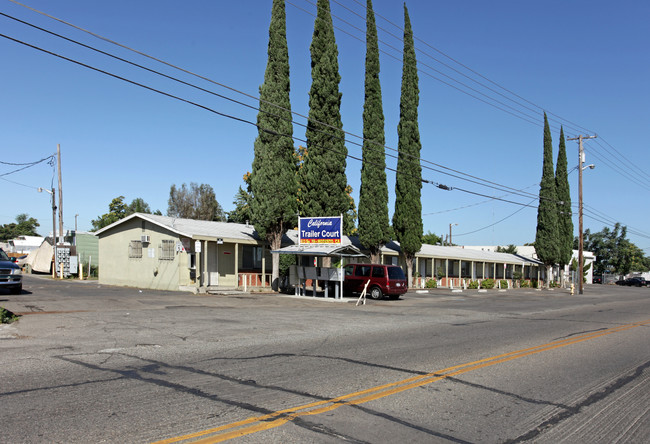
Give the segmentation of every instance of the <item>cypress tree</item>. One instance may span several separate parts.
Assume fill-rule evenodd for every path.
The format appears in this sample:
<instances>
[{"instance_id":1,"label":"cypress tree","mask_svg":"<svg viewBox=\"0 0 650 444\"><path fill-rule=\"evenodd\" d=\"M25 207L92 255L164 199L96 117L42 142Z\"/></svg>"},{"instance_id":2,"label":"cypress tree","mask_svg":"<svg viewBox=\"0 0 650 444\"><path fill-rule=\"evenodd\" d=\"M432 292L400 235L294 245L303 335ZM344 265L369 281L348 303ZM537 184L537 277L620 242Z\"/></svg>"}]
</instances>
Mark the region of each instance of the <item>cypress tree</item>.
<instances>
[{"instance_id":1,"label":"cypress tree","mask_svg":"<svg viewBox=\"0 0 650 444\"><path fill-rule=\"evenodd\" d=\"M258 134L254 146L254 157L250 181L252 196L250 207L254 225L259 235L267 240L273 250L281 248L281 239L288 229L295 226L297 184L296 179L296 166L292 136L293 130L291 118L289 67L288 51L286 37L286 16L284 0L273 0L269 33L268 58L264 81L260 89L260 111L257 116ZM276 253L273 257L272 286L277 291L279 272L279 257Z\"/></svg>"},{"instance_id":2,"label":"cypress tree","mask_svg":"<svg viewBox=\"0 0 650 444\"><path fill-rule=\"evenodd\" d=\"M418 113L419 93L417 67L411 25L406 5L404 5L405 22L404 31L403 70L402 79L400 109L400 118L398 126L398 157L396 181L396 193L395 210L393 216L393 227L396 237L400 244L401 253L407 265L408 283L412 283L413 261L422 244L423 227L421 213L421 175L420 154L421 146L418 122Z\"/></svg>"},{"instance_id":3,"label":"cypress tree","mask_svg":"<svg viewBox=\"0 0 650 444\"><path fill-rule=\"evenodd\" d=\"M558 204L559 250L559 254L558 263L563 271L564 266L570 264L573 248L573 229L571 203L570 190L568 178L567 159L566 152L565 137L561 126L558 155L556 165L555 181Z\"/></svg>"},{"instance_id":4,"label":"cypress tree","mask_svg":"<svg viewBox=\"0 0 650 444\"><path fill-rule=\"evenodd\" d=\"M538 257L547 267L547 274L546 285L548 289L550 282L552 266L558 262L560 258L558 212L555 178L553 164L552 143L550 130L546 113L544 113L543 159L543 168L540 186L535 245L535 249Z\"/></svg>"},{"instance_id":5,"label":"cypress tree","mask_svg":"<svg viewBox=\"0 0 650 444\"><path fill-rule=\"evenodd\" d=\"M377 33L374 14L371 0L367 0L367 30L366 34L367 48L365 66L365 98L363 114L363 137L361 181L358 212L359 226L358 230L360 243L370 251L371 260L374 264L378 262L381 247L390 241L388 207L388 191L386 178L384 121L379 73L380 69Z\"/></svg>"},{"instance_id":6,"label":"cypress tree","mask_svg":"<svg viewBox=\"0 0 650 444\"><path fill-rule=\"evenodd\" d=\"M346 162L347 150L345 146L340 112L341 96L339 89L340 76L338 65L338 53L329 4L329 0L317 0L317 16L315 21L313 37L310 48L312 72L312 83L309 95L309 112L306 132L307 148L301 171L301 184L302 214L306 216L336 216L347 212L350 207L350 201L347 193Z\"/></svg>"}]
</instances>

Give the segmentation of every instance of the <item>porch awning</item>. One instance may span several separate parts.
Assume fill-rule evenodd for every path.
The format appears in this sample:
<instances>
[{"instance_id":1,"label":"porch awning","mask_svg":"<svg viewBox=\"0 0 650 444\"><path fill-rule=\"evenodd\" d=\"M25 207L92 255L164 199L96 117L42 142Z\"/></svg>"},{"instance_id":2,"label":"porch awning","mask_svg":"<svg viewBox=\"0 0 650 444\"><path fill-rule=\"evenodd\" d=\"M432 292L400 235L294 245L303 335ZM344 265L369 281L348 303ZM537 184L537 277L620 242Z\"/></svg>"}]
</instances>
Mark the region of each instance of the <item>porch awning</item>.
<instances>
[{"instance_id":1,"label":"porch awning","mask_svg":"<svg viewBox=\"0 0 650 444\"><path fill-rule=\"evenodd\" d=\"M286 254L310 256L334 256L357 257L367 257L356 247L352 245L336 245L323 244L319 245L292 245L276 250L271 251L271 253L280 254Z\"/></svg>"}]
</instances>

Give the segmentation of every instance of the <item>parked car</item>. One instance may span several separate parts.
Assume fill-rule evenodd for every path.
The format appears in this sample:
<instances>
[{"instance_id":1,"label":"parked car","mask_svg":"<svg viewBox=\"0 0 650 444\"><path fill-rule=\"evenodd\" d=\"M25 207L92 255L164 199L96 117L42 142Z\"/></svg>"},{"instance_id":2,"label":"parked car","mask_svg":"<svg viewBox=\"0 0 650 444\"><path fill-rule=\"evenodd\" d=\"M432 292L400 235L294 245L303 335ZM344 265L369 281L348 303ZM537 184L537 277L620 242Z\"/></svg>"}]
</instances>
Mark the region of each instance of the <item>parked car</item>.
<instances>
[{"instance_id":1,"label":"parked car","mask_svg":"<svg viewBox=\"0 0 650 444\"><path fill-rule=\"evenodd\" d=\"M602 279L602 275L594 275L592 281L593 284L601 284L603 283Z\"/></svg>"},{"instance_id":2,"label":"parked car","mask_svg":"<svg viewBox=\"0 0 650 444\"><path fill-rule=\"evenodd\" d=\"M16 263L16 258L11 258L0 248L0 288L4 288L8 289L15 294L20 294L22 291L22 270Z\"/></svg>"},{"instance_id":3,"label":"parked car","mask_svg":"<svg viewBox=\"0 0 650 444\"><path fill-rule=\"evenodd\" d=\"M648 286L648 282L644 278L640 277L631 277L629 278L617 281L616 282L617 285L630 286L634 286L639 287L644 286Z\"/></svg>"},{"instance_id":4,"label":"parked car","mask_svg":"<svg viewBox=\"0 0 650 444\"><path fill-rule=\"evenodd\" d=\"M378 264L362 264L349 264L345 266L344 292L349 293L353 293L360 294L368 281L367 294L370 298L377 300L382 299L385 295L393 299L397 299L401 295L407 292L408 288L406 279L402 268L397 266Z\"/></svg>"}]
</instances>

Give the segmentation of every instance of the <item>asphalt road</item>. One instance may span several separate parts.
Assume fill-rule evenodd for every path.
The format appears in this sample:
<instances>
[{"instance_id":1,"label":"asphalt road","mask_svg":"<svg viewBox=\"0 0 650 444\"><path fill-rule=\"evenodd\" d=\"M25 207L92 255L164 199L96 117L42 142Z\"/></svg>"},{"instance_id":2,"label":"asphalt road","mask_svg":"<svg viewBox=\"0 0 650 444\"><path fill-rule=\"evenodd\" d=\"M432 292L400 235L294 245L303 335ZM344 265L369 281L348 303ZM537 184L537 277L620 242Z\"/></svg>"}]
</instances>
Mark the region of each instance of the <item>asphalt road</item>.
<instances>
[{"instance_id":1,"label":"asphalt road","mask_svg":"<svg viewBox=\"0 0 650 444\"><path fill-rule=\"evenodd\" d=\"M0 306L22 315L17 323L0 326L0 441L9 443L218 442L229 439L241 443L533 442L548 443L646 442L650 432L650 288L624 288L595 285L586 286L584 295L570 295L565 291L520 290L454 293L440 289L427 294L408 293L399 300L355 305L353 300L341 301L262 294L208 296L100 286L95 282L53 281L44 277L26 276L22 296L0 292Z\"/></svg>"}]
</instances>

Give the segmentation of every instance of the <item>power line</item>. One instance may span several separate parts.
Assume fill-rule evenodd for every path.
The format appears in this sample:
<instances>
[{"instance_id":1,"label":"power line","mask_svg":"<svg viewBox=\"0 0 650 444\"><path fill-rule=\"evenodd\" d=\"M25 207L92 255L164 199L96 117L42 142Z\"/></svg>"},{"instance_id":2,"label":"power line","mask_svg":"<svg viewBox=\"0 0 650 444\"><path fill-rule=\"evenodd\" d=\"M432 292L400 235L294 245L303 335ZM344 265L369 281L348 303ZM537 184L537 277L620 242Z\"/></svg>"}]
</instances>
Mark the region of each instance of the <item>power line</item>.
<instances>
[{"instance_id":1,"label":"power line","mask_svg":"<svg viewBox=\"0 0 650 444\"><path fill-rule=\"evenodd\" d=\"M157 89L95 67L59 54L0 33L0 36L12 41L78 65L114 78L165 96L200 108L218 115L224 117L254 126L261 130L275 135L291 137L296 141L306 142L306 140L289 134L279 134L274 131L261 127L254 122L215 110L206 106ZM455 190L471 194L520 205L525 205L518 202L512 201L500 198L495 196L491 196L457 187L452 188L423 178L421 182L432 184L441 189L450 191ZM353 156L348 153L339 153L344 155L349 158L362 162L361 158ZM394 172L397 174L404 174L394 168L386 167L386 169Z\"/></svg>"},{"instance_id":2,"label":"power line","mask_svg":"<svg viewBox=\"0 0 650 444\"><path fill-rule=\"evenodd\" d=\"M421 73L438 81L458 91L486 104L496 108L511 115L534 125L539 126L539 123L534 120L529 116L519 110L509 111L503 108L504 107L514 109L498 100L488 96L481 92L429 66L421 62L417 65L423 65L436 72L450 79L455 82L460 84L471 91L497 103L502 106L499 106L462 89L418 67L417 70ZM296 5L290 1L286 0L286 3L314 17L318 18L315 14L307 10ZM366 43L358 37L353 35L340 27L334 26L337 29L355 39L363 43ZM381 52L398 61L402 61L399 58L385 51L380 49Z\"/></svg>"},{"instance_id":3,"label":"power line","mask_svg":"<svg viewBox=\"0 0 650 444\"><path fill-rule=\"evenodd\" d=\"M520 208L514 212L498 221L494 223L473 231L464 233L456 234L455 235L456 237L461 236L472 234L486 229L494 226L506 220L515 215L530 205L525 205ZM530 204L534 202L534 200L533 200L528 203Z\"/></svg>"},{"instance_id":4,"label":"power line","mask_svg":"<svg viewBox=\"0 0 650 444\"><path fill-rule=\"evenodd\" d=\"M52 35L115 59L185 85L189 86L243 106L266 113L277 118L284 118L261 110L258 108L184 81L152 69L111 54L45 29L0 12L1 15ZM423 164L423 168L429 169L433 171L483 186L503 191L507 189L514 191L516 195L519 190L474 176L458 170L423 159L410 156L414 160L444 169L440 170ZM158 61L160 60L118 43L108 40L110 42ZM344 141L362 147L361 143L351 141L350 139L340 138ZM354 137L363 140L363 137L352 133L343 131L343 133ZM337 132L341 132L341 130L320 122L315 122L321 124L327 128L331 128ZM270 102L259 100L262 102L267 103L285 111L290 111ZM249 97L254 97L233 88L228 87L229 89ZM290 121L295 124L306 128L308 126L293 120L285 119ZM387 146L383 146L383 148L398 153L397 149ZM104 38L84 29L85 32L102 39L105 40ZM176 66L167 64L186 73L190 72ZM397 158L397 156L385 153L388 157ZM471 180L457 175L459 174L476 180ZM328 134L323 129L317 129L317 131ZM529 193L524 193L524 197L533 195ZM306 117L291 111L292 113L301 117ZM221 86L225 85L212 81L211 82ZM191 73L193 75L205 79L207 78ZM373 146L380 147L375 143L370 141ZM71 24L69 25L79 29L83 29ZM341 138L337 135L329 134L334 137ZM485 182L490 185L485 185L479 182ZM450 171L457 174L451 174L447 171Z\"/></svg>"},{"instance_id":5,"label":"power line","mask_svg":"<svg viewBox=\"0 0 650 444\"><path fill-rule=\"evenodd\" d=\"M494 81L476 71L423 40L417 37L414 37L416 41L421 43L470 72L523 101L535 107L540 110L545 110L547 114L553 116L578 128L582 131L593 133L595 131L590 131L558 115L548 111L543 107L532 102ZM487 86L458 71L437 59L424 51L416 49L422 53L455 71L467 78L489 89ZM382 15L375 12L375 15L399 30L403 32L403 28ZM401 41L401 38L378 26L378 28L397 39ZM364 4L357 0L352 0L364 9L367 9ZM549 119L559 122L561 120ZM508 99L516 103L516 100Z\"/></svg>"},{"instance_id":6,"label":"power line","mask_svg":"<svg viewBox=\"0 0 650 444\"><path fill-rule=\"evenodd\" d=\"M55 156L49 156L47 157L42 159L38 161L27 163L18 163L0 162L1 163L7 165L12 165L16 166L18 165L22 165L21 168L18 168L6 173L0 174L0 177L8 176L9 175L30 168L39 164L46 161L52 160Z\"/></svg>"},{"instance_id":7,"label":"power line","mask_svg":"<svg viewBox=\"0 0 650 444\"><path fill-rule=\"evenodd\" d=\"M199 107L210 111L222 116L227 117L257 126L255 123L239 118L225 114L199 104L155 89L147 86L113 74L90 66L74 60L59 55L43 49L12 38L4 35L1 35L4 37L19 43L24 44L31 47L35 49L41 50L45 52L55 56L60 57L68 61L79 64L83 66L114 77L127 82L150 90L167 96ZM490 198L492 200L499 200L510 203L525 206L529 206L521 203L498 198L499 197L490 196L456 187L449 187L445 185L438 184L427 180L424 180L425 183L429 183L433 184L439 188L446 190L456 190L467 193ZM230 87L224 86L231 90L235 91L242 94L247 95L235 89ZM362 161L358 158L353 156L348 155L348 157ZM399 173L401 173L396 170L391 168L386 169ZM457 177L463 180L468 180L461 177L451 175L453 177ZM458 172L460 174L474 177L462 172ZM440 165L440 167L455 171L449 168ZM294 137L294 139L300 141L305 141L298 138ZM350 134L356 137L363 139L362 137L356 135ZM157 72L147 68L143 68L153 72ZM189 72L180 68L176 68L185 72ZM259 128L263 131L269 131L262 128ZM485 181L484 179L477 178L478 180ZM483 184L479 183L480 186L486 186ZM444 172L438 171L444 174L449 174ZM391 149L389 146L385 148ZM277 107L278 105L270 104L273 105ZM194 85L188 84L192 87ZM213 81L211 81L214 83L219 84ZM429 168L435 171L435 169ZM250 97L254 97L252 96L248 95ZM431 164L438 165L433 163ZM533 195L528 193L526 194Z\"/></svg>"}]
</instances>

